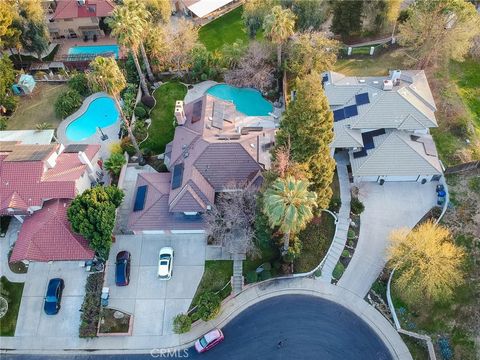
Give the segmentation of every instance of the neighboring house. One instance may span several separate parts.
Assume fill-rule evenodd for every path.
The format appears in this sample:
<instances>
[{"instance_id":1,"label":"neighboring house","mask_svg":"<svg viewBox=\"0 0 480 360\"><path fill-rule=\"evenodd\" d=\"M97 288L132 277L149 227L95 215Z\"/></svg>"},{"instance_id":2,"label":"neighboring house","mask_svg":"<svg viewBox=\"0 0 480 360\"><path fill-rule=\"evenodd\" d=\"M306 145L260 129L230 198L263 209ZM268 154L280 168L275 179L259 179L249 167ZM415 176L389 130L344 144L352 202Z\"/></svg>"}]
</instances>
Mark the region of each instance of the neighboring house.
<instances>
[{"instance_id":1,"label":"neighboring house","mask_svg":"<svg viewBox=\"0 0 480 360\"><path fill-rule=\"evenodd\" d=\"M100 37L105 35L104 31L105 27L104 19L112 13L115 6L114 2L109 0L55 0L49 5L50 12L47 16L49 21L48 28L52 39L67 38L86 38L91 39L95 36Z\"/></svg>"},{"instance_id":2,"label":"neighboring house","mask_svg":"<svg viewBox=\"0 0 480 360\"><path fill-rule=\"evenodd\" d=\"M98 165L100 145L70 145L66 147L60 144L43 144L35 145L23 144L16 141L0 141L0 215L9 215L15 217L24 224L21 229L13 251L11 261L26 260L24 261L79 260L91 258L94 254L86 248L86 240L73 233L66 219L66 211L70 200L90 187L96 182L99 169Z\"/></svg>"},{"instance_id":3,"label":"neighboring house","mask_svg":"<svg viewBox=\"0 0 480 360\"><path fill-rule=\"evenodd\" d=\"M136 233L187 232L204 232L204 225L202 214L209 210L215 201L215 194L224 191L231 183L259 187L263 180L261 171L270 167L269 149L274 144L275 125L263 118L245 116L236 110L232 103L218 99L210 95L205 96L184 106L182 101L177 102L176 115L178 125L175 130L174 140L166 146L164 161L170 173L139 173L129 219L129 229Z\"/></svg>"},{"instance_id":4,"label":"neighboring house","mask_svg":"<svg viewBox=\"0 0 480 360\"><path fill-rule=\"evenodd\" d=\"M435 116L436 107L424 71L411 70L407 71L394 70L390 72L390 77L348 77L336 72L323 73L322 83L334 116L334 139L331 145L332 151L346 149L349 154L352 174L355 182L366 181L374 181L382 184L386 181L414 181L418 182L437 181L442 177L442 168L435 145L429 130L438 126Z\"/></svg>"},{"instance_id":5,"label":"neighboring house","mask_svg":"<svg viewBox=\"0 0 480 360\"><path fill-rule=\"evenodd\" d=\"M210 16L215 15L214 13L228 5L239 0L172 0L172 7L175 11L179 12L183 12L187 16L191 16L195 18L202 18Z\"/></svg>"}]
</instances>

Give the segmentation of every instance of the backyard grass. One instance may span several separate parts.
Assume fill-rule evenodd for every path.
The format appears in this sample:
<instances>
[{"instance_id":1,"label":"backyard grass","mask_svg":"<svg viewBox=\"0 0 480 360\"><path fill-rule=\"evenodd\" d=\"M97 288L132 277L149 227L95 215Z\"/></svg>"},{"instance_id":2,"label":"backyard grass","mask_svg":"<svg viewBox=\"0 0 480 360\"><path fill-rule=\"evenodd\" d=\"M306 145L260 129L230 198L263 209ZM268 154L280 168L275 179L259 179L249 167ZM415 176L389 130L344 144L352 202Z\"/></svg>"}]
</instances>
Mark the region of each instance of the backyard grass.
<instances>
[{"instance_id":1,"label":"backyard grass","mask_svg":"<svg viewBox=\"0 0 480 360\"><path fill-rule=\"evenodd\" d=\"M173 140L175 129L174 121L175 121L174 113L175 103L176 100L183 100L187 92L187 88L182 84L178 82L170 82L164 84L154 92L153 96L156 98L156 104L150 114L152 122L148 130L149 136L147 140L141 144L142 149L147 149L156 154L164 153L166 144Z\"/></svg>"},{"instance_id":2,"label":"backyard grass","mask_svg":"<svg viewBox=\"0 0 480 360\"><path fill-rule=\"evenodd\" d=\"M243 6L241 6L216 19L202 27L199 32L199 41L204 44L208 51L220 50L224 44L232 44L237 40L241 40L248 43L248 38L242 17ZM257 34L257 40L263 37L263 33L259 32Z\"/></svg>"},{"instance_id":3,"label":"backyard grass","mask_svg":"<svg viewBox=\"0 0 480 360\"><path fill-rule=\"evenodd\" d=\"M16 324L23 291L24 285L23 283L13 283L9 282L3 275L0 279L0 287L8 293L5 297L8 302L8 310L5 316L0 319L0 336L14 336L15 332Z\"/></svg>"},{"instance_id":4,"label":"backyard grass","mask_svg":"<svg viewBox=\"0 0 480 360\"><path fill-rule=\"evenodd\" d=\"M41 123L45 122L50 124L55 129L62 120L55 115L54 104L60 94L67 90L67 84L54 85L52 84L37 83L35 88L33 94L21 97L17 109L8 121L7 130L20 130L35 129L35 125Z\"/></svg>"},{"instance_id":5,"label":"backyard grass","mask_svg":"<svg viewBox=\"0 0 480 360\"><path fill-rule=\"evenodd\" d=\"M201 280L191 304L190 308L193 308L196 304L198 297L202 294L209 291L216 292L221 290L230 280L233 273L233 261L229 260L216 260L214 261L206 261L203 276ZM230 293L228 290L228 294Z\"/></svg>"}]
</instances>

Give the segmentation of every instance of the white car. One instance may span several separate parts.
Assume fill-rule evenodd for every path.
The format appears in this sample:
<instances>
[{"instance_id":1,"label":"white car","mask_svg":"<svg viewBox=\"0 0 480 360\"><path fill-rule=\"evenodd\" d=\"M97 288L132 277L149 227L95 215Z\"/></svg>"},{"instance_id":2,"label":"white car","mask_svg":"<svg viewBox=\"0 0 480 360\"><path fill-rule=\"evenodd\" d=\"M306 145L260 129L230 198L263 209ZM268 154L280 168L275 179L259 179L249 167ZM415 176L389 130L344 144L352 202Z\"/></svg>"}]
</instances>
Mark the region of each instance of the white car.
<instances>
[{"instance_id":1,"label":"white car","mask_svg":"<svg viewBox=\"0 0 480 360\"><path fill-rule=\"evenodd\" d=\"M160 250L159 254L158 265L158 277L162 280L167 280L171 279L172 274L173 262L174 252L173 248L169 247L165 247Z\"/></svg>"}]
</instances>

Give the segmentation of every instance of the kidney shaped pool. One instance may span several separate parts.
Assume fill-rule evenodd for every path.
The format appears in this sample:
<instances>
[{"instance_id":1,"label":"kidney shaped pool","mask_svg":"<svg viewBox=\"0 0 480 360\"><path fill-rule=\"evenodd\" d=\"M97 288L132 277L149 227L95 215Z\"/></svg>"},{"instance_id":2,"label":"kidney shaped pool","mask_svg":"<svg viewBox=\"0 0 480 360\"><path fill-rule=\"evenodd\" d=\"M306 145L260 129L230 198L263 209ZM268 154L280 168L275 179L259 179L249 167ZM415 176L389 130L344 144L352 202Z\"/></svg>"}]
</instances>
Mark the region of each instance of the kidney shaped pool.
<instances>
[{"instance_id":1,"label":"kidney shaped pool","mask_svg":"<svg viewBox=\"0 0 480 360\"><path fill-rule=\"evenodd\" d=\"M273 110L272 104L264 98L258 90L251 88L239 88L224 84L220 84L212 87L207 90L207 93L224 100L231 101L235 104L237 110L249 116L268 116Z\"/></svg>"},{"instance_id":2,"label":"kidney shaped pool","mask_svg":"<svg viewBox=\"0 0 480 360\"><path fill-rule=\"evenodd\" d=\"M103 128L113 124L119 119L119 112L113 99L109 97L103 96L91 101L87 108L87 110L74 119L66 128L66 135L69 140L74 141L81 141L91 136L98 131L98 127Z\"/></svg>"}]
</instances>

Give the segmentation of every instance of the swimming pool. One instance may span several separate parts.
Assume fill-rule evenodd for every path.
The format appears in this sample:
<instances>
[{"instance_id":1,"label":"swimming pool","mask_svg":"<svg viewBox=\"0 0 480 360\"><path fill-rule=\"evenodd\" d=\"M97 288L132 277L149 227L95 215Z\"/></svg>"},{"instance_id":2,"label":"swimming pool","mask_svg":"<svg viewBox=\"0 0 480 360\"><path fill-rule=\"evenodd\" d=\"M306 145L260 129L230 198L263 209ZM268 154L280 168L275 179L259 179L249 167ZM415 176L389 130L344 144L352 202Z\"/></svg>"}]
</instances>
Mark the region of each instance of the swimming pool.
<instances>
[{"instance_id":1,"label":"swimming pool","mask_svg":"<svg viewBox=\"0 0 480 360\"><path fill-rule=\"evenodd\" d=\"M68 49L68 55L100 55L106 53L112 52L115 54L115 58L118 59L119 55L119 46L117 45L96 45L92 46L74 46Z\"/></svg>"},{"instance_id":2,"label":"swimming pool","mask_svg":"<svg viewBox=\"0 0 480 360\"><path fill-rule=\"evenodd\" d=\"M66 135L69 140L74 141L81 141L93 135L98 131L98 127L103 128L113 124L119 119L119 112L116 107L114 100L109 97L103 96L94 100L88 105L87 110L69 124L66 129Z\"/></svg>"},{"instance_id":3,"label":"swimming pool","mask_svg":"<svg viewBox=\"0 0 480 360\"><path fill-rule=\"evenodd\" d=\"M252 88L239 88L224 84L220 84L212 87L207 90L207 93L224 100L233 101L237 110L249 116L268 116L273 110L272 104L264 98L259 91Z\"/></svg>"}]
</instances>

